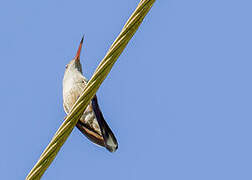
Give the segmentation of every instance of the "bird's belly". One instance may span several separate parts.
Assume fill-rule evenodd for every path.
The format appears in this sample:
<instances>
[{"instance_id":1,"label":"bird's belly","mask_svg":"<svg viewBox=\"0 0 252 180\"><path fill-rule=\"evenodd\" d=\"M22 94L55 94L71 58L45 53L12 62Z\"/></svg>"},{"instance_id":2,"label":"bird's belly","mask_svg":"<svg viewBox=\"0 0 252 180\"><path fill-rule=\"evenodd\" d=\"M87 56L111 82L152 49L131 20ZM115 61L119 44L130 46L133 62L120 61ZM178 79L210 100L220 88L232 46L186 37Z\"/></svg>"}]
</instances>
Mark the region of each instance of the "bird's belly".
<instances>
[{"instance_id":1,"label":"bird's belly","mask_svg":"<svg viewBox=\"0 0 252 180\"><path fill-rule=\"evenodd\" d=\"M98 123L94 112L92 107L92 103L90 102L80 119L80 121L86 125L90 130L94 131L100 135L102 135L101 132L100 128ZM63 101L65 112L68 113L79 97L81 93L83 88L75 86L68 90L68 92L63 92Z\"/></svg>"}]
</instances>

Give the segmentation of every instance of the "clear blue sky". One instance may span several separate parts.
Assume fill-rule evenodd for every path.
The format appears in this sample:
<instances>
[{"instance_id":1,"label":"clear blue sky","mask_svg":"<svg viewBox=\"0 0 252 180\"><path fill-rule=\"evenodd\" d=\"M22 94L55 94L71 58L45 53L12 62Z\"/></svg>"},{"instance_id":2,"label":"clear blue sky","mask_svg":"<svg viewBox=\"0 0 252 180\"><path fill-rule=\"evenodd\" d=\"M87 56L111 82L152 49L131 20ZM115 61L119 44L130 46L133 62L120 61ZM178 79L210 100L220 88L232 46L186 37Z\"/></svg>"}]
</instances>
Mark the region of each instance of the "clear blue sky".
<instances>
[{"instance_id":1,"label":"clear blue sky","mask_svg":"<svg viewBox=\"0 0 252 180\"><path fill-rule=\"evenodd\" d=\"M252 81L252 37L251 12L252 2L248 0L214 0L210 1L194 0L157 0L141 26L98 91L99 102L105 117L118 139L120 149L113 154L92 144L75 128L56 158L43 176L46 180L90 179L133 180L145 179L200 180L214 180L233 179L252 180L252 147L251 143L252 133ZM67 1L25 1L12 0L0 2L0 51L1 66L0 77L1 87L0 100L1 120L0 179L17 180L24 179L62 122L65 115L62 105L62 80L66 64L75 55L81 36L85 34L84 46L81 57L84 73L89 79L92 74L126 21L137 5L138 0L84 1L77 0Z\"/></svg>"}]
</instances>

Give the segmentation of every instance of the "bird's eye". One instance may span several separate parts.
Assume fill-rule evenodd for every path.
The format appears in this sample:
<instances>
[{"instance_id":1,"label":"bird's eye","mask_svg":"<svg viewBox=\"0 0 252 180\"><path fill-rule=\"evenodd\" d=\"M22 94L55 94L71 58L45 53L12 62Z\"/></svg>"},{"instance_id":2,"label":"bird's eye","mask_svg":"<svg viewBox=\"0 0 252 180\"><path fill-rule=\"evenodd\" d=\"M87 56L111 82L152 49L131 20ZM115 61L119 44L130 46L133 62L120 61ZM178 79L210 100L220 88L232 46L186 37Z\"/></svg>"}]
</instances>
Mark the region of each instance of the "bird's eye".
<instances>
[{"instance_id":1,"label":"bird's eye","mask_svg":"<svg viewBox=\"0 0 252 180\"><path fill-rule=\"evenodd\" d=\"M67 70L68 66L68 65L66 65L65 67Z\"/></svg>"}]
</instances>

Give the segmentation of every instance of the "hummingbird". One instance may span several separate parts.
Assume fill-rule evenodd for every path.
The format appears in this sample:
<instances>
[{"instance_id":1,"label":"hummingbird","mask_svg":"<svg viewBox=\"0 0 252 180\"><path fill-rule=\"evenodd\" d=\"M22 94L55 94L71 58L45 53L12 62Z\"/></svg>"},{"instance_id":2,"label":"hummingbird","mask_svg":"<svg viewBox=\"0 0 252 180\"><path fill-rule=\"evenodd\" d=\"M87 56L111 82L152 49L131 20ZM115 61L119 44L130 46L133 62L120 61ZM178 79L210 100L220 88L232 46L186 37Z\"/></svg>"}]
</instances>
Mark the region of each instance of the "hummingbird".
<instances>
[{"instance_id":1,"label":"hummingbird","mask_svg":"<svg viewBox=\"0 0 252 180\"><path fill-rule=\"evenodd\" d=\"M81 132L83 134L90 140L94 143L100 146L104 147L111 152L115 152L118 148L118 144L116 139L112 131L108 125L105 120L98 104L97 96L95 95L76 124L76 126ZM66 65L63 81L63 103L64 111L68 114L75 103L83 91L86 85L87 85L88 79L83 76L81 63L80 62L80 57L83 41L84 35L80 42L78 50L75 57Z\"/></svg>"}]
</instances>

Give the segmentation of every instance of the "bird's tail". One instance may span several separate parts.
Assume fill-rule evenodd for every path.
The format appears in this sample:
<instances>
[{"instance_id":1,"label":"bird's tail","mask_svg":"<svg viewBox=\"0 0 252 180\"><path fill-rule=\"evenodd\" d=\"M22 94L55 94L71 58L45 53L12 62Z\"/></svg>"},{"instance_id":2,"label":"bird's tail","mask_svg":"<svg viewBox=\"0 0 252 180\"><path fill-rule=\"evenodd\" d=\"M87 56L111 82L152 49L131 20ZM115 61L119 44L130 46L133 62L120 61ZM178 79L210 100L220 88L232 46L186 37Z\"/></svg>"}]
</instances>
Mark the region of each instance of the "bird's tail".
<instances>
[{"instance_id":1,"label":"bird's tail","mask_svg":"<svg viewBox=\"0 0 252 180\"><path fill-rule=\"evenodd\" d=\"M105 120L101 112L98 104L96 94L92 100L92 102L93 110L96 116L96 118L98 122L104 140L104 144L107 149L111 152L115 152L117 150L118 146L117 140L116 139L113 133L108 125Z\"/></svg>"}]
</instances>

